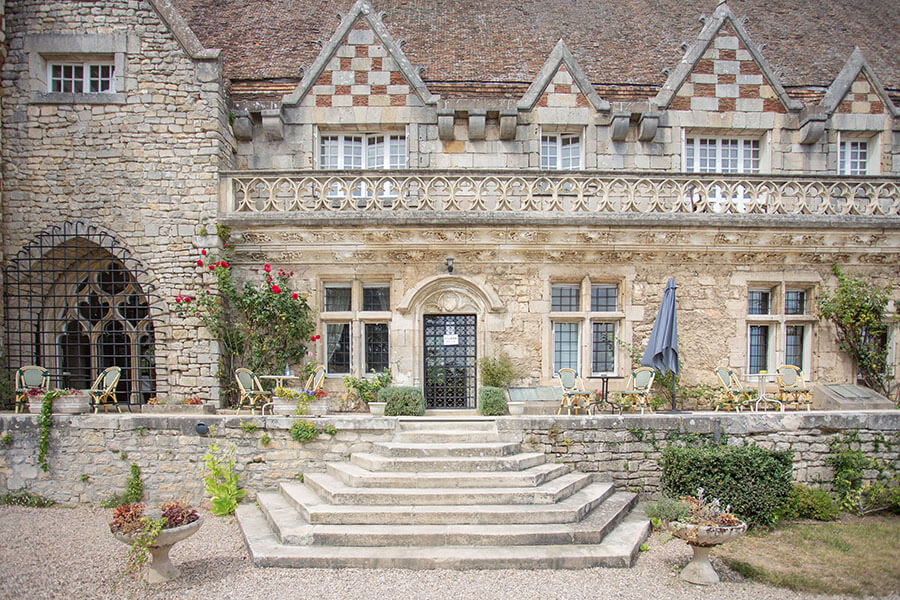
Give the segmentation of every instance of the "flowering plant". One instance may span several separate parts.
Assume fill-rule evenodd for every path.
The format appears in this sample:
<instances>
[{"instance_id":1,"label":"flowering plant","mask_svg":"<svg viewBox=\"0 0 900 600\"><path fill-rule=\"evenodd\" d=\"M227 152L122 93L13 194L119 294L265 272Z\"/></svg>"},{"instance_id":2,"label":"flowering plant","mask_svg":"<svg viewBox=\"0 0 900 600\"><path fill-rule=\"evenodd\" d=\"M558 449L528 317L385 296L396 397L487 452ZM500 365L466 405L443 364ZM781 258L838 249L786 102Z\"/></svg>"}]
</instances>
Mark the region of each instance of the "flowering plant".
<instances>
[{"instance_id":1,"label":"flowering plant","mask_svg":"<svg viewBox=\"0 0 900 600\"><path fill-rule=\"evenodd\" d=\"M687 513L679 518L679 522L704 526L721 527L729 527L741 525L741 521L730 512L730 506L722 507L719 499L715 498L708 501L704 496L704 488L698 488L696 497L692 496L684 496L679 499L687 508Z\"/></svg>"},{"instance_id":2,"label":"flowering plant","mask_svg":"<svg viewBox=\"0 0 900 600\"><path fill-rule=\"evenodd\" d=\"M131 544L126 557L125 573L136 573L142 565L146 564L149 558L149 548L155 544L161 530L182 526L196 521L200 518L196 510L191 505L181 502L168 502L160 505L159 511L146 511L142 503L125 504L114 509L113 519L109 524L110 532L130 537Z\"/></svg>"},{"instance_id":3,"label":"flowering plant","mask_svg":"<svg viewBox=\"0 0 900 600\"><path fill-rule=\"evenodd\" d=\"M232 265L227 261L227 246L219 256L208 256L204 249L196 263L202 291L193 296L179 292L170 305L179 316L196 317L222 344L222 355L218 374L221 387L233 403L237 398L236 386L232 374L237 367L245 367L255 372L276 372L287 363L301 365L309 371L313 365L305 364L311 353L307 352L306 345L314 328L314 314L304 294L292 291L290 281L294 274L281 269L273 270L270 264L264 264L261 269L262 281L237 281Z\"/></svg>"}]
</instances>

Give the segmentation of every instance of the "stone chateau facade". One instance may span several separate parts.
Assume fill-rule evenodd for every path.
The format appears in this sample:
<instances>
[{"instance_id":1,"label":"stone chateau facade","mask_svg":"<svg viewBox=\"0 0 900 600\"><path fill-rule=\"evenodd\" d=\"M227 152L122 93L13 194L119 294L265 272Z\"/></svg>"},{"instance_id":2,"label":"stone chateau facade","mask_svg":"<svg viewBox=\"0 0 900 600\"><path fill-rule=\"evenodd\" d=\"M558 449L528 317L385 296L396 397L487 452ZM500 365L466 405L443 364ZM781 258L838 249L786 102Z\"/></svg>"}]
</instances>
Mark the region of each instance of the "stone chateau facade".
<instances>
[{"instance_id":1,"label":"stone chateau facade","mask_svg":"<svg viewBox=\"0 0 900 600\"><path fill-rule=\"evenodd\" d=\"M750 374L793 362L815 382L853 382L856 368L839 350L830 327L815 318L815 299L836 284L832 264L881 284L898 278L900 251L900 8L874 1L864 14L835 2L808 18L792 7L773 13L769 2L665 2L654 14L619 14L630 9L600 0L589 15L567 2L512 2L475 14L456 13L456 4L285 1L279 10L239 0L218 3L181 0L0 0L2 190L3 336L8 367L42 363L61 384L79 388L112 363L123 367L123 393L137 404L153 396L175 401L194 396L217 401L217 345L198 324L173 316L166 304L176 293L196 289L199 250L221 247L215 224L231 228L231 261L242 277L257 278L263 262L294 271L293 281L319 313L313 360L328 367L328 389L340 391L340 377L390 368L395 382L424 388L430 407L474 407L479 358L509 354L522 374L521 385L548 386L560 368L574 368L593 389L604 375L627 376L633 365L627 348L644 349L668 277L676 280L683 383L712 383L718 365ZM896 368L898 335L884 339ZM816 29L826 16L836 32Z\"/></svg>"}]
</instances>

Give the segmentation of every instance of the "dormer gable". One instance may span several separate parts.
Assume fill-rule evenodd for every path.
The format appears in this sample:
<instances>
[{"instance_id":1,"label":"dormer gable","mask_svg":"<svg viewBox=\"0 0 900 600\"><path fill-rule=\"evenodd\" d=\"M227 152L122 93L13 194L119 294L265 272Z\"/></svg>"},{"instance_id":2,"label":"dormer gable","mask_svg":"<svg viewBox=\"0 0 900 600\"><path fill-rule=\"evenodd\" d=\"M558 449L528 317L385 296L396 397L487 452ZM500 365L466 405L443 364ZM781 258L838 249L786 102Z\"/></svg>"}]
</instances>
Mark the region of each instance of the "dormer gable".
<instances>
[{"instance_id":1,"label":"dormer gable","mask_svg":"<svg viewBox=\"0 0 900 600\"><path fill-rule=\"evenodd\" d=\"M789 97L778 79L747 32L726 3L722 2L706 22L697 39L688 49L678 66L672 71L654 101L662 109L689 110L775 112L800 111L802 107L800 102Z\"/></svg>"},{"instance_id":2,"label":"dormer gable","mask_svg":"<svg viewBox=\"0 0 900 600\"><path fill-rule=\"evenodd\" d=\"M439 99L429 91L419 74L402 51L399 43L393 39L382 21L382 13L376 13L366 0L357 0L303 77L297 88L283 99L283 105L297 105L307 100L318 106L390 106L407 105L408 96L414 95L421 104L432 105Z\"/></svg>"},{"instance_id":3,"label":"dormer gable","mask_svg":"<svg viewBox=\"0 0 900 600\"><path fill-rule=\"evenodd\" d=\"M893 103L860 49L856 47L840 72L829 87L820 104L826 116L830 117L835 113L872 114L881 114L887 112L894 117L900 117L900 111Z\"/></svg>"},{"instance_id":4,"label":"dormer gable","mask_svg":"<svg viewBox=\"0 0 900 600\"><path fill-rule=\"evenodd\" d=\"M562 39L560 39L550 54L534 80L517 104L518 111L532 111L536 106L565 107L590 106L596 111L610 111L610 104L599 97L576 60Z\"/></svg>"}]
</instances>

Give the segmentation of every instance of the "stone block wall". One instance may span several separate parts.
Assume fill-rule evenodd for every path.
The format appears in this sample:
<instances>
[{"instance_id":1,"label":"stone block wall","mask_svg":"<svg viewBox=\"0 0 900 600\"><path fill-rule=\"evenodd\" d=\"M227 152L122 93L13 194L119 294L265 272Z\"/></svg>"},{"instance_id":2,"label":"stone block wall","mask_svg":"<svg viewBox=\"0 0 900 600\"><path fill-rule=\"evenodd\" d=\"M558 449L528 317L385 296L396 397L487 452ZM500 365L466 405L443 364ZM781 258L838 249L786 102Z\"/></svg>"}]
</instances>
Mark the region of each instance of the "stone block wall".
<instances>
[{"instance_id":1,"label":"stone block wall","mask_svg":"<svg viewBox=\"0 0 900 600\"><path fill-rule=\"evenodd\" d=\"M218 207L218 170L230 165L232 145L221 66L215 57L193 58L156 10L168 2L101 0L87 2L22 0L7 6L5 30L10 51L2 70L2 159L5 177L2 201L2 254L10 258L45 228L80 219L117 238L146 270L136 274L140 285L153 288L159 296L156 336L159 372L168 374L157 383L160 397L216 396L214 350L195 323L170 322L165 302L192 283L197 235L202 219L215 217ZM117 90L111 94L50 95L46 87L46 59L86 60L79 50L115 57Z\"/></svg>"},{"instance_id":2,"label":"stone block wall","mask_svg":"<svg viewBox=\"0 0 900 600\"><path fill-rule=\"evenodd\" d=\"M392 439L398 418L338 415L313 421L322 429L327 421L339 430L333 437L324 434L304 445L289 439L290 417L270 417L191 415L55 416L50 437L49 472L43 473L37 465L38 420L35 415L0 415L0 434L10 434L11 445L0 445L0 491L27 490L64 503L95 503L123 491L132 461L140 466L147 501L154 503L183 498L196 504L205 501L202 478L205 473L203 456L212 444L236 447L236 472L251 501L258 491L275 488L279 481L296 480L299 473L323 471L327 462L347 461L351 453L371 451L373 443ZM900 411L860 413L810 413L646 415L579 417L504 417L496 420L501 439L522 443L525 451L545 452L549 459L614 482L617 487L652 496L659 492L659 460L666 446L708 440L731 444L755 443L767 448L794 450L794 480L828 487L833 476L827 462L830 441L855 433L865 453L895 467L900 466ZM199 421L211 427L209 436L200 436L194 429ZM255 422L259 429L246 432L240 425ZM867 483L874 480L876 472L865 473ZM272 438L266 446L262 443L263 434Z\"/></svg>"}]
</instances>

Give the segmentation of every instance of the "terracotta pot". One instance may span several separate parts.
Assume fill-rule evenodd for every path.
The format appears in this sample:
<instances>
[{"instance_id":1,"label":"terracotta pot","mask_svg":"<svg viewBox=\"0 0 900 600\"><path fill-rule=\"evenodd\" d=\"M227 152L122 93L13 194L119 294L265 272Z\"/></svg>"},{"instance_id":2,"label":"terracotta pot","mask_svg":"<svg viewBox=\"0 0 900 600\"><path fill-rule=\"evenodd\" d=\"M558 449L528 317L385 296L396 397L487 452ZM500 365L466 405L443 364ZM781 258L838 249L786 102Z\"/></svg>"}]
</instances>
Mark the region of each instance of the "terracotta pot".
<instances>
[{"instance_id":1,"label":"terracotta pot","mask_svg":"<svg viewBox=\"0 0 900 600\"><path fill-rule=\"evenodd\" d=\"M203 521L202 516L195 521L179 527L170 528L161 530L155 543L149 547L151 558L145 574L145 580L149 583L161 583L172 579L180 575L181 571L171 563L168 555L171 548L174 544L194 534L199 528ZM135 540L134 536L113 532L114 537L121 542L131 546Z\"/></svg>"},{"instance_id":2,"label":"terracotta pot","mask_svg":"<svg viewBox=\"0 0 900 600\"><path fill-rule=\"evenodd\" d=\"M692 547L694 553L692 559L681 572L680 578L691 583L706 585L721 581L709 561L709 552L710 548L737 538L744 534L748 528L746 522L735 526L712 526L700 525L677 522L671 522L669 525L672 535L684 540Z\"/></svg>"}]
</instances>

